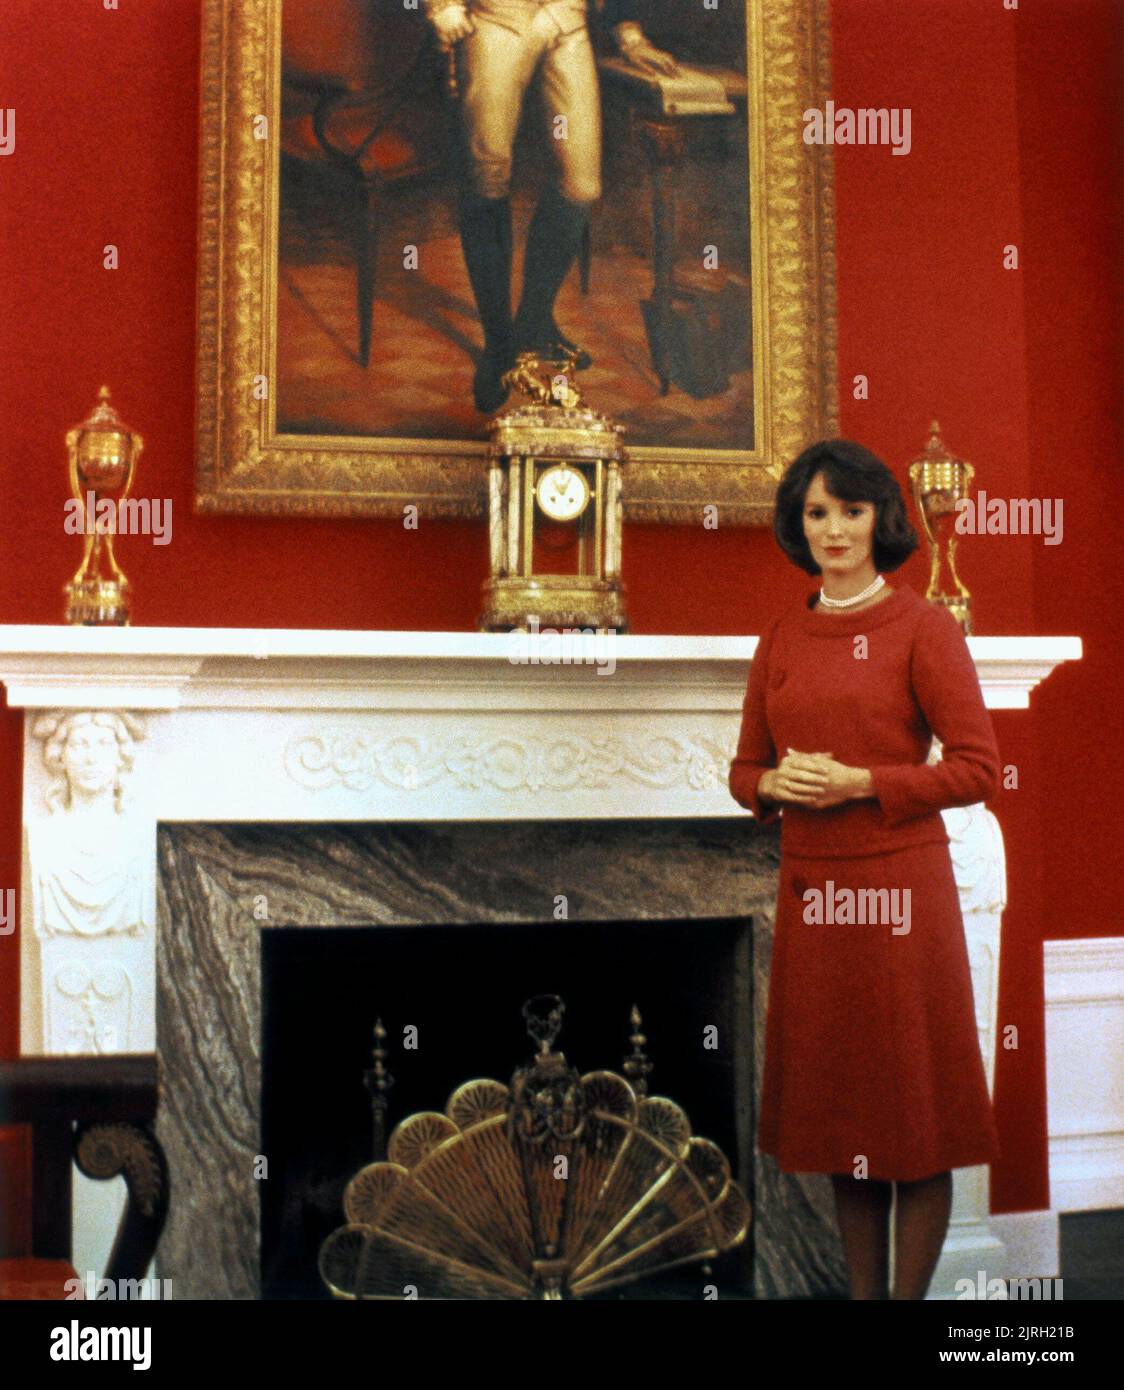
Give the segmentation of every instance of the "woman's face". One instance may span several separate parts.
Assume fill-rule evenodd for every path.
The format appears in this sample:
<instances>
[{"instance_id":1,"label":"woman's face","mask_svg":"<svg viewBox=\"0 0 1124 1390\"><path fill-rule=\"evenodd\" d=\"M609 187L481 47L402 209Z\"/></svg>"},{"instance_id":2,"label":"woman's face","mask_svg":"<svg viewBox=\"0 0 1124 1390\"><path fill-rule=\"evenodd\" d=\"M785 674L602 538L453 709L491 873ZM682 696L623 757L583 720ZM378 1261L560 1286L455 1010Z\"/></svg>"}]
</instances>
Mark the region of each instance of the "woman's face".
<instances>
[{"instance_id":1,"label":"woman's face","mask_svg":"<svg viewBox=\"0 0 1124 1390\"><path fill-rule=\"evenodd\" d=\"M62 763L72 787L76 787L89 794L100 793L115 785L119 767L119 752L116 736L112 729L90 722L82 721L71 726L62 753Z\"/></svg>"},{"instance_id":2,"label":"woman's face","mask_svg":"<svg viewBox=\"0 0 1124 1390\"><path fill-rule=\"evenodd\" d=\"M824 574L842 578L871 565L873 535L876 513L875 503L867 501L848 501L834 497L827 491L823 473L816 473L805 494L803 517L804 532L813 558Z\"/></svg>"}]
</instances>

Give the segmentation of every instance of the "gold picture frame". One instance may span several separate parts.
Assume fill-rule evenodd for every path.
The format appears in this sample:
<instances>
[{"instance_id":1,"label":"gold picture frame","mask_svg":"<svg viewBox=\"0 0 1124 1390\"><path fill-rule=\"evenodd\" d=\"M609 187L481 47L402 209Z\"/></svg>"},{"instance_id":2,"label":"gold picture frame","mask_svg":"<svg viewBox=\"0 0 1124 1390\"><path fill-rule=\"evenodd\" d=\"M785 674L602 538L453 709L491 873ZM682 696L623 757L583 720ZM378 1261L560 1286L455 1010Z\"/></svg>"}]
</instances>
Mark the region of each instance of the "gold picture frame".
<instances>
[{"instance_id":1,"label":"gold picture frame","mask_svg":"<svg viewBox=\"0 0 1124 1390\"><path fill-rule=\"evenodd\" d=\"M203 0L197 373L197 507L201 512L310 516L400 516L409 503L431 518L483 518L486 514L485 441L374 438L365 436L278 434L272 381L275 368L280 160L277 142L260 134L279 125L282 0ZM755 448L750 451L631 447L624 497L626 519L647 522L696 525L711 505L723 525L766 525L776 484L785 464L811 441L838 433L833 180L830 148L803 143L804 111L822 106L830 90L829 0L746 0ZM612 416L613 401L598 399L595 404Z\"/></svg>"}]
</instances>

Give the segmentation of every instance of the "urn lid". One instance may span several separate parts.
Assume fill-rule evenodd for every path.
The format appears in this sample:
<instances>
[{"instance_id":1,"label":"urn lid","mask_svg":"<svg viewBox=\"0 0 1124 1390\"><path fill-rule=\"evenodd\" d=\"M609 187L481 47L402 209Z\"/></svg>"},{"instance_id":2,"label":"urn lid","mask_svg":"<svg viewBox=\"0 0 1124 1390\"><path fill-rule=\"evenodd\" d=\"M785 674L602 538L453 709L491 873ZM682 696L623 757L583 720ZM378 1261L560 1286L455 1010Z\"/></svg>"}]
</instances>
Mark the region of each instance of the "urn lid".
<instances>
[{"instance_id":1,"label":"urn lid","mask_svg":"<svg viewBox=\"0 0 1124 1390\"><path fill-rule=\"evenodd\" d=\"M929 437L922 452L911 461L909 468L911 477L922 471L970 469L970 465L950 451L943 441L938 421L932 420Z\"/></svg>"},{"instance_id":2,"label":"urn lid","mask_svg":"<svg viewBox=\"0 0 1124 1390\"><path fill-rule=\"evenodd\" d=\"M77 449L83 456L94 456L103 461L113 458L126 462L139 453L143 443L140 436L127 426L109 400L110 392L108 386L103 385L99 390L97 403L85 420L67 433L67 447L72 450Z\"/></svg>"}]
</instances>

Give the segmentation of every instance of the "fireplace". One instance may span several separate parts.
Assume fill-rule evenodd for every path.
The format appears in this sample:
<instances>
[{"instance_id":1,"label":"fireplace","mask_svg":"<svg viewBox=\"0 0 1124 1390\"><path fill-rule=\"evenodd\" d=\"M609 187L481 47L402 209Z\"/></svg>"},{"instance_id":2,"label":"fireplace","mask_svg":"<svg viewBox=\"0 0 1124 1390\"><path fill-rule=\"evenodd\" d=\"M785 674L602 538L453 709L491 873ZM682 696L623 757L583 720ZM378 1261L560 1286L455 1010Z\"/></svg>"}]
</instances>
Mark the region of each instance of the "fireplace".
<instances>
[{"instance_id":1,"label":"fireplace","mask_svg":"<svg viewBox=\"0 0 1124 1390\"><path fill-rule=\"evenodd\" d=\"M502 634L10 627L0 632L0 674L10 707L26 710L23 758L23 879L21 897L21 1051L25 1056L75 1051L159 1051L165 1070L161 1121L174 1159L172 1221L160 1257L183 1282L177 1293L251 1298L259 1291L262 1182L253 1175L262 1151L262 938L275 930L483 929L508 924L551 928L558 892L567 895L567 924L656 925L751 922L755 1045L740 1046L740 1067L759 1066L777 846L725 789L754 638L625 636L614 643L614 668L520 664ZM826 1179L788 1177L760 1158L754 1164L753 1289L759 1297L807 1296L837 1288L842 1269ZM978 806L946 815L965 920L984 1055L994 1052L1000 917L1006 894L1002 838L994 817ZM1026 709L1032 689L1061 662L1081 658L1077 638L971 638L970 646L990 708ZM1007 1274L1004 1248L989 1229L986 1169L958 1171L952 1233L934 1283L938 1294L963 1273ZM68 720L96 728L109 777L92 818L75 815L57 750ZM80 1185L75 1211L76 1259L82 1269L103 1261L117 1214L111 1195ZM574 1051L578 1066L619 1066L619 1053L590 1059ZM662 1068L664 1039L651 1027L653 1057ZM94 864L98 893L76 892ZM340 1056L340 1078L367 1060ZM363 1021L395 1007L378 996Z\"/></svg>"},{"instance_id":2,"label":"fireplace","mask_svg":"<svg viewBox=\"0 0 1124 1390\"><path fill-rule=\"evenodd\" d=\"M558 993L568 1006L559 1045L579 1071L620 1070L629 1049L630 1007L639 1005L653 1065L650 1092L668 1095L686 1110L695 1132L719 1144L751 1201L757 1188L753 1147L754 1040L751 918L769 913L777 862L777 835L743 820L312 826L162 825L157 1035L166 1096L158 1125L178 1192L159 1260L181 1297L321 1296L316 1265L318 1245L342 1221L340 1200L346 1180L372 1157L371 1109L362 1081L377 1015L389 1030L392 1123L417 1110L441 1109L457 1084L482 1075L506 1082L532 1050L519 1010L532 993ZM750 1296L754 1280L751 1243L715 1273L723 1296ZM829 1292L838 1271L828 1227L802 1237L823 1248L817 1291ZM559 894L567 896L567 920L553 917ZM699 1296L700 1280L689 1276L676 1284ZM785 1266L783 1250L767 1253L768 1267Z\"/></svg>"}]
</instances>

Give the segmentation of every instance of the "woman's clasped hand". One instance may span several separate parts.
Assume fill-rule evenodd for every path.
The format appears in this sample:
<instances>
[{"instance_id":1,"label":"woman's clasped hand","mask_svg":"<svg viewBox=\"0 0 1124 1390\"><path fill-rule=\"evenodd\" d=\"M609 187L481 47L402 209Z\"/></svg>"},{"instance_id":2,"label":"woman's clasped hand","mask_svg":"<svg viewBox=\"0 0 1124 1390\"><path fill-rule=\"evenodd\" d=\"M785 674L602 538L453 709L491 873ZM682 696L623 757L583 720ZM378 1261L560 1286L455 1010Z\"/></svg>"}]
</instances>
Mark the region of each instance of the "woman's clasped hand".
<instances>
[{"instance_id":1,"label":"woman's clasped hand","mask_svg":"<svg viewBox=\"0 0 1124 1390\"><path fill-rule=\"evenodd\" d=\"M774 802L798 804L813 809L827 809L862 795L868 774L862 769L850 767L835 760L831 752L803 753L789 748L777 767L762 774L759 785L759 795Z\"/></svg>"}]
</instances>

